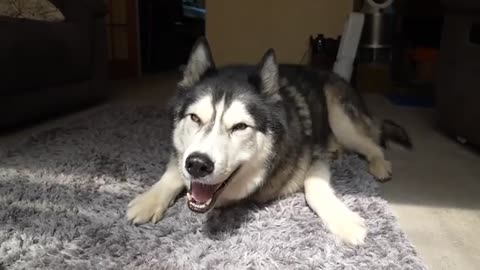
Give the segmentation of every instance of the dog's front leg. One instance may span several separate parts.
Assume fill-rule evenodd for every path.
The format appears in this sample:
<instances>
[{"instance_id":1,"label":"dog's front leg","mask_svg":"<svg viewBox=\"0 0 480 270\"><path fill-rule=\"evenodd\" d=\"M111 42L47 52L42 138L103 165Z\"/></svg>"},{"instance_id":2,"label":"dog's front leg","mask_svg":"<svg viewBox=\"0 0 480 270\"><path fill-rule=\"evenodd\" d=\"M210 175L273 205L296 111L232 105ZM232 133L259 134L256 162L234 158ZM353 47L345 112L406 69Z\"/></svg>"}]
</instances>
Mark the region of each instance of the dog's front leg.
<instances>
[{"instance_id":1,"label":"dog's front leg","mask_svg":"<svg viewBox=\"0 0 480 270\"><path fill-rule=\"evenodd\" d=\"M328 229L334 234L339 237L344 241L350 244L357 245L362 244L367 233L367 230L363 219L356 213L352 211L336 196L334 191L330 185L330 172L328 164L322 160L318 160L313 162L307 174L304 184L306 200L311 209L320 217Z\"/></svg>"},{"instance_id":2,"label":"dog's front leg","mask_svg":"<svg viewBox=\"0 0 480 270\"><path fill-rule=\"evenodd\" d=\"M185 188L185 184L178 170L178 166L175 159L171 158L166 170L159 181L153 185L150 189L137 197L129 203L127 213L127 218L135 224L141 224L149 222L157 222L162 219L165 212L181 191Z\"/></svg>"}]
</instances>

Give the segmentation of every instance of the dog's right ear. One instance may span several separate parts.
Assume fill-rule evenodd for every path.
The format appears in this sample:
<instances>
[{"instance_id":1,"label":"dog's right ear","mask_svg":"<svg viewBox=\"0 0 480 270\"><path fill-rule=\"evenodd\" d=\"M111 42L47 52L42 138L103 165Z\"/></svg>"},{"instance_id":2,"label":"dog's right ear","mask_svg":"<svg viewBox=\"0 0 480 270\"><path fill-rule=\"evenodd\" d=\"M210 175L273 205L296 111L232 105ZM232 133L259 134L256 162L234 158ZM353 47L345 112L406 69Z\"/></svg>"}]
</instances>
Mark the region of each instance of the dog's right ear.
<instances>
[{"instance_id":1,"label":"dog's right ear","mask_svg":"<svg viewBox=\"0 0 480 270\"><path fill-rule=\"evenodd\" d=\"M207 72L215 69L215 64L214 64L211 52L210 47L206 38L202 37L196 41L195 45L194 45L187 64L183 73L183 79L178 85L185 88L190 87L197 83L203 75Z\"/></svg>"},{"instance_id":2,"label":"dog's right ear","mask_svg":"<svg viewBox=\"0 0 480 270\"><path fill-rule=\"evenodd\" d=\"M261 84L261 91L268 96L274 96L278 94L279 86L279 69L276 58L275 53L273 49L269 49L264 55L258 66L258 73Z\"/></svg>"}]
</instances>

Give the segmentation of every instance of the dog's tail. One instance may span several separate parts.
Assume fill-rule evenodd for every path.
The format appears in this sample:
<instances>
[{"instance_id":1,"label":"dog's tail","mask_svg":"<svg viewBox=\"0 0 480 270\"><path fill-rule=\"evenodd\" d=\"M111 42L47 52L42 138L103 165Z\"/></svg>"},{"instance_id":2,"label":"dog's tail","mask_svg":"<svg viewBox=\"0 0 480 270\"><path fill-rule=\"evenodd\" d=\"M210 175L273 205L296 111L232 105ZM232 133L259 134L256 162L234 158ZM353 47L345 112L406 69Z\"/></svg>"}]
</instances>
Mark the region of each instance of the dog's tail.
<instances>
[{"instance_id":1,"label":"dog's tail","mask_svg":"<svg viewBox=\"0 0 480 270\"><path fill-rule=\"evenodd\" d=\"M414 147L408 134L405 129L391 120L386 119L382 121L380 131L380 145L386 149L387 142L393 142L402 146L410 150Z\"/></svg>"}]
</instances>

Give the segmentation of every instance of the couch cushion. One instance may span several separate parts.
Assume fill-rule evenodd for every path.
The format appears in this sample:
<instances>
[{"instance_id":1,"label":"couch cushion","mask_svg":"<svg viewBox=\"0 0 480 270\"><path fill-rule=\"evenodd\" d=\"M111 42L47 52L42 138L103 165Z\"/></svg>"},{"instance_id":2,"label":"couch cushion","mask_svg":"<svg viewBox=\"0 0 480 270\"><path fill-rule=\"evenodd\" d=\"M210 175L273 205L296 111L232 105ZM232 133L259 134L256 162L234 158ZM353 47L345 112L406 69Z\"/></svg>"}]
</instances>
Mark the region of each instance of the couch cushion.
<instances>
[{"instance_id":1,"label":"couch cushion","mask_svg":"<svg viewBox=\"0 0 480 270\"><path fill-rule=\"evenodd\" d=\"M87 24L63 22L57 23L0 17L0 37L4 37L0 43L0 87L0 93L22 90L31 90L48 85L57 85L86 79L90 77L89 67L91 62L91 54L89 28Z\"/></svg>"},{"instance_id":2,"label":"couch cushion","mask_svg":"<svg viewBox=\"0 0 480 270\"><path fill-rule=\"evenodd\" d=\"M5 16L19 18L24 18L36 20L49 21L62 21L65 19L63 15L59 9L53 4L48 0L5 0L0 2L0 15Z\"/></svg>"}]
</instances>

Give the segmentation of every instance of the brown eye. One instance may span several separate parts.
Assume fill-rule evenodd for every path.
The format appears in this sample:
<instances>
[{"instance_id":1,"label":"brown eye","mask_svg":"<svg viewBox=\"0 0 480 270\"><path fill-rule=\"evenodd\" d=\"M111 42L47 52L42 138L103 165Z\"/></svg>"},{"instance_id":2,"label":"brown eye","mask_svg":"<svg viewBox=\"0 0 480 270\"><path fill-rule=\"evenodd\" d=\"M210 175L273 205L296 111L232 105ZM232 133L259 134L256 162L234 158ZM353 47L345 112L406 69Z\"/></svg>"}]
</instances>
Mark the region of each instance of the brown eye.
<instances>
[{"instance_id":1,"label":"brown eye","mask_svg":"<svg viewBox=\"0 0 480 270\"><path fill-rule=\"evenodd\" d=\"M243 130L245 130L248 126L244 123L237 123L239 124L235 124L231 129L232 132Z\"/></svg>"},{"instance_id":2,"label":"brown eye","mask_svg":"<svg viewBox=\"0 0 480 270\"><path fill-rule=\"evenodd\" d=\"M201 121L199 117L195 114L190 114L190 119L194 122L198 124L201 124Z\"/></svg>"}]
</instances>

